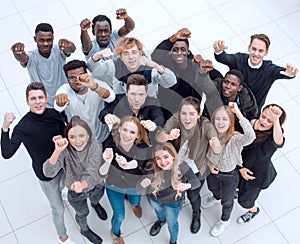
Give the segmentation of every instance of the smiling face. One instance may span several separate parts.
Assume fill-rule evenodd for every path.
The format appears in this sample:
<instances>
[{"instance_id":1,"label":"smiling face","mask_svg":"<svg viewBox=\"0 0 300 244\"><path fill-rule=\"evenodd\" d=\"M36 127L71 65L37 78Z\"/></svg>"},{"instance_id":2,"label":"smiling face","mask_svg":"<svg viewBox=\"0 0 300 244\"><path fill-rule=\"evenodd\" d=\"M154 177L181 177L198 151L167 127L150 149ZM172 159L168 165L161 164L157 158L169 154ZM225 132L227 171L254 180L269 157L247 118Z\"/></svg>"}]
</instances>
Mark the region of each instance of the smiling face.
<instances>
[{"instance_id":1,"label":"smiling face","mask_svg":"<svg viewBox=\"0 0 300 244\"><path fill-rule=\"evenodd\" d=\"M170 54L172 58L178 65L178 66L182 67L186 67L187 63L187 57L189 54L189 49L186 43L187 42L181 41L176 41L173 46L170 52Z\"/></svg>"},{"instance_id":2,"label":"smiling face","mask_svg":"<svg viewBox=\"0 0 300 244\"><path fill-rule=\"evenodd\" d=\"M50 57L51 51L53 44L54 37L52 32L49 32L39 31L34 38L34 40L37 44L37 48L40 55L46 58Z\"/></svg>"},{"instance_id":3,"label":"smiling face","mask_svg":"<svg viewBox=\"0 0 300 244\"><path fill-rule=\"evenodd\" d=\"M220 136L221 136L225 135L228 130L230 126L230 119L227 113L224 109L220 109L220 110L216 112L214 120L214 124L217 131Z\"/></svg>"},{"instance_id":4,"label":"smiling face","mask_svg":"<svg viewBox=\"0 0 300 244\"><path fill-rule=\"evenodd\" d=\"M84 150L87 144L89 139L89 135L85 128L79 125L76 125L69 130L68 135L68 140L71 146L75 148L75 150L80 151Z\"/></svg>"},{"instance_id":5,"label":"smiling face","mask_svg":"<svg viewBox=\"0 0 300 244\"><path fill-rule=\"evenodd\" d=\"M181 108L179 116L180 116L180 121L184 127L184 128L188 130L193 128L197 125L197 121L200 117L200 115L193 105L183 105Z\"/></svg>"},{"instance_id":6,"label":"smiling face","mask_svg":"<svg viewBox=\"0 0 300 244\"><path fill-rule=\"evenodd\" d=\"M257 121L256 125L258 130L260 131L264 131L268 130L272 128L274 123L274 120L272 116L269 108L267 108L263 110L258 120Z\"/></svg>"},{"instance_id":7,"label":"smiling face","mask_svg":"<svg viewBox=\"0 0 300 244\"><path fill-rule=\"evenodd\" d=\"M239 91L241 91L242 87L242 86L240 83L240 79L236 76L232 74L227 74L224 78L222 82L222 93L224 97L228 99L229 102L235 102L236 100L236 96Z\"/></svg>"},{"instance_id":8,"label":"smiling face","mask_svg":"<svg viewBox=\"0 0 300 244\"><path fill-rule=\"evenodd\" d=\"M158 150L157 152L156 150L154 157L155 157L155 161L157 165L157 166L163 170L171 170L173 166L174 162L174 157L166 150Z\"/></svg>"},{"instance_id":9,"label":"smiling face","mask_svg":"<svg viewBox=\"0 0 300 244\"><path fill-rule=\"evenodd\" d=\"M33 113L38 114L43 114L46 109L46 106L48 99L45 94L42 90L30 90L28 94L27 101L28 106L30 107L30 111Z\"/></svg>"},{"instance_id":10,"label":"smiling face","mask_svg":"<svg viewBox=\"0 0 300 244\"><path fill-rule=\"evenodd\" d=\"M135 44L132 48L126 49L121 53L120 58L124 63L129 71L132 72L136 71L139 67L141 65L140 61L142 57L142 52L139 50L138 49L136 45Z\"/></svg>"},{"instance_id":11,"label":"smiling face","mask_svg":"<svg viewBox=\"0 0 300 244\"><path fill-rule=\"evenodd\" d=\"M253 66L256 66L262 62L264 57L268 54L268 52L267 47L265 42L259 39L255 38L252 42L248 47L250 62Z\"/></svg>"},{"instance_id":12,"label":"smiling face","mask_svg":"<svg viewBox=\"0 0 300 244\"><path fill-rule=\"evenodd\" d=\"M131 148L134 144L136 139L140 136L139 133L137 125L132 121L125 121L118 129L118 130L120 137L120 145L124 148Z\"/></svg>"}]
</instances>

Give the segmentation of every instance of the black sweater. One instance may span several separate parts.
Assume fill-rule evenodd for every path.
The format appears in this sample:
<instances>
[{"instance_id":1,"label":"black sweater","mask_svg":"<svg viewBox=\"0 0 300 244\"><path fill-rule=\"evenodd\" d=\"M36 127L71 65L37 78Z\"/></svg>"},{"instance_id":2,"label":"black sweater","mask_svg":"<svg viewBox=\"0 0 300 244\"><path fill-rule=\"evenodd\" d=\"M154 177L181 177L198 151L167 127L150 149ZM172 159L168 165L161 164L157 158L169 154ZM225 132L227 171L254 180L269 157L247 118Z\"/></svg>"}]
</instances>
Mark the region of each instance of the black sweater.
<instances>
[{"instance_id":1,"label":"black sweater","mask_svg":"<svg viewBox=\"0 0 300 244\"><path fill-rule=\"evenodd\" d=\"M255 96L258 108L258 112L260 113L262 108L264 104L268 93L271 87L275 80L280 79L289 79L294 78L279 73L285 70L285 68L275 65L271 61L263 60L262 66L258 69L252 68L248 65L249 54L242 53L230 54L225 53L227 52L223 52L219 55L215 54L215 58L217 61L226 65L231 69L237 69L242 72L244 77L244 81L249 87Z\"/></svg>"},{"instance_id":2,"label":"black sweater","mask_svg":"<svg viewBox=\"0 0 300 244\"><path fill-rule=\"evenodd\" d=\"M65 126L63 121L60 115L56 110L47 108L44 113L40 115L30 112L25 115L14 128L10 139L9 135L9 131L1 133L1 148L2 156L6 159L11 158L15 153L18 149L22 142L23 143L29 154L32 160L32 166L35 173L38 178L43 181L48 181L52 179L45 176L43 172L43 164L52 154L55 148L55 146L52 140L53 136L58 135L63 135L63 131Z\"/></svg>"}]
</instances>

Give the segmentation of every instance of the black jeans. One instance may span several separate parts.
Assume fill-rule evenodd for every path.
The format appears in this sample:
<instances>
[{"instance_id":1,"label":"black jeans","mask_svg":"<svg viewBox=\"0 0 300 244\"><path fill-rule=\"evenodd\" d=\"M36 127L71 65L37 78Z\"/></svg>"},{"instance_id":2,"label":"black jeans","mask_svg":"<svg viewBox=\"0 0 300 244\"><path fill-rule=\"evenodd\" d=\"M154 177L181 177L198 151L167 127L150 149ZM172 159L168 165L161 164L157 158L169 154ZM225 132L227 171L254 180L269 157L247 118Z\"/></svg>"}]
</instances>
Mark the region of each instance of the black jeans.
<instances>
[{"instance_id":1,"label":"black jeans","mask_svg":"<svg viewBox=\"0 0 300 244\"><path fill-rule=\"evenodd\" d=\"M232 170L234 171L228 172L220 172L217 174L210 174L207 178L207 182L209 190L213 193L213 196L217 199L221 199L222 210L221 221L225 221L229 220L233 207L236 188L238 187L239 179L239 174L237 169Z\"/></svg>"},{"instance_id":2,"label":"black jeans","mask_svg":"<svg viewBox=\"0 0 300 244\"><path fill-rule=\"evenodd\" d=\"M190 189L187 190L187 197L189 200L191 204L193 212L197 212L199 211L201 212L200 208L201 204L201 200L200 191L203 185L205 180L199 180L200 182L200 187L197 188L192 190ZM199 179L199 173L195 174Z\"/></svg>"},{"instance_id":3,"label":"black jeans","mask_svg":"<svg viewBox=\"0 0 300 244\"><path fill-rule=\"evenodd\" d=\"M75 218L82 232L83 231L87 231L88 230L87 217L88 213L89 215L89 209L87 203L87 198L89 198L92 205L97 205L104 194L104 192L105 188L103 184L98 184L91 190L87 192L77 193L73 191L69 190L68 191L68 200L70 204L74 209L76 212Z\"/></svg>"}]
</instances>

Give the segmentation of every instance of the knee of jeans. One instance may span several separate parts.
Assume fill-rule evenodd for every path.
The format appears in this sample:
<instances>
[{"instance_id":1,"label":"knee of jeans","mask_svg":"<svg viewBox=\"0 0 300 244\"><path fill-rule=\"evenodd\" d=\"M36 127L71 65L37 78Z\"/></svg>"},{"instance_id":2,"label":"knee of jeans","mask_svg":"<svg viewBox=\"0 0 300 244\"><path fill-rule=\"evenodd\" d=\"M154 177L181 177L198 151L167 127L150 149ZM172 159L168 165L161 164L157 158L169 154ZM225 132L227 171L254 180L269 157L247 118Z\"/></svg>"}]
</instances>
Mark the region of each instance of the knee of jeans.
<instances>
[{"instance_id":1,"label":"knee of jeans","mask_svg":"<svg viewBox=\"0 0 300 244\"><path fill-rule=\"evenodd\" d=\"M65 211L64 207L52 207L52 214L54 215L63 216L64 215L64 211Z\"/></svg>"},{"instance_id":2,"label":"knee of jeans","mask_svg":"<svg viewBox=\"0 0 300 244\"><path fill-rule=\"evenodd\" d=\"M120 213L116 215L114 213L114 220L120 223L124 220L125 216L125 214L121 213Z\"/></svg>"},{"instance_id":3,"label":"knee of jeans","mask_svg":"<svg viewBox=\"0 0 300 244\"><path fill-rule=\"evenodd\" d=\"M187 192L187 196L190 202L194 202L200 200L200 196L199 192Z\"/></svg>"}]
</instances>

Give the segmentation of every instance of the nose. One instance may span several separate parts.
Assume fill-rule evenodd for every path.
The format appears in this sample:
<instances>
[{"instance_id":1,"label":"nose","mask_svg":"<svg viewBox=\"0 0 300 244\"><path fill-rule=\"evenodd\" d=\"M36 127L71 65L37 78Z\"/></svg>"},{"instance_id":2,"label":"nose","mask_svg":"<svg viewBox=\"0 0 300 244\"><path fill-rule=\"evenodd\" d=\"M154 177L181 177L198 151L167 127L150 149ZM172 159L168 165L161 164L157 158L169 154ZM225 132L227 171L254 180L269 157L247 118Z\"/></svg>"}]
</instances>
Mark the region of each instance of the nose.
<instances>
[{"instance_id":1,"label":"nose","mask_svg":"<svg viewBox=\"0 0 300 244\"><path fill-rule=\"evenodd\" d=\"M79 137L75 137L75 144L78 144L80 142L80 138Z\"/></svg>"}]
</instances>

